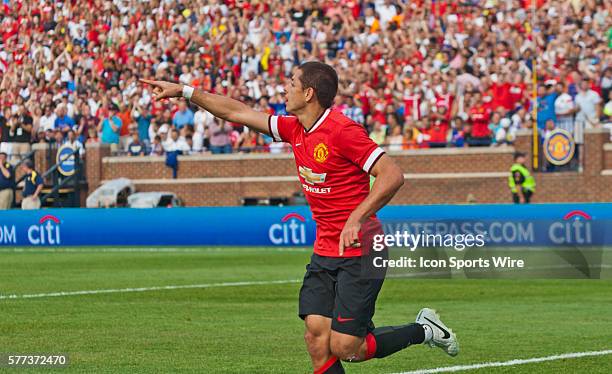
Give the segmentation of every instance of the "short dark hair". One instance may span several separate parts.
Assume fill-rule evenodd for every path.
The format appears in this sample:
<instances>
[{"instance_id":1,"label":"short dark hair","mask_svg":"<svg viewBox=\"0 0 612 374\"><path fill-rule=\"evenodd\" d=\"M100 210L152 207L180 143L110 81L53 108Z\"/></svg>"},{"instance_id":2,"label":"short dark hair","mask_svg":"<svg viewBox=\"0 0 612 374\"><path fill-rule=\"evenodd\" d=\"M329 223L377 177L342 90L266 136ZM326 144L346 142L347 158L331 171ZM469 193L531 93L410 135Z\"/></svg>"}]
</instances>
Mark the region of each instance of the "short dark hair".
<instances>
[{"instance_id":1,"label":"short dark hair","mask_svg":"<svg viewBox=\"0 0 612 374\"><path fill-rule=\"evenodd\" d=\"M522 152L515 152L514 155L514 160L516 160L521 157L526 157L526 153Z\"/></svg>"},{"instance_id":2,"label":"short dark hair","mask_svg":"<svg viewBox=\"0 0 612 374\"><path fill-rule=\"evenodd\" d=\"M334 68L324 63L313 61L301 64L299 68L302 72L300 80L304 89L309 88L313 88L315 92L315 95L320 105L325 108L331 107L338 90L338 75Z\"/></svg>"}]
</instances>

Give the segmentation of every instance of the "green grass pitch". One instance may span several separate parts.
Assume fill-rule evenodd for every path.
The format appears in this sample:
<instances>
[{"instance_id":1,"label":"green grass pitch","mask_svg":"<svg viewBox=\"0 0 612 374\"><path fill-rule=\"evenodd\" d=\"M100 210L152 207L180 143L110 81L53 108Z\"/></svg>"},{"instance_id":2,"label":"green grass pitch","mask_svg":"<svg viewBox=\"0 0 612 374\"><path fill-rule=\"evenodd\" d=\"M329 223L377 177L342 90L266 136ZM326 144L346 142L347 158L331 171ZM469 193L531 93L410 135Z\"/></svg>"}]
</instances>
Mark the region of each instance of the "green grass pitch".
<instances>
[{"instance_id":1,"label":"green grass pitch","mask_svg":"<svg viewBox=\"0 0 612 374\"><path fill-rule=\"evenodd\" d=\"M28 295L87 290L114 290L143 287L218 284L213 287L8 299L0 298L0 352L27 352L69 353L71 362L67 371L94 373L152 373L161 372L226 373L310 373L310 363L303 342L303 323L296 315L299 284L310 255L309 249L239 248L127 248L9 249L0 249L0 295ZM612 350L612 280L470 280L460 279L444 280L388 279L379 298L374 322L379 326L412 321L421 307L428 306L438 310L442 318L458 335L462 351L458 357L452 358L426 346L414 346L385 359L345 365L346 373L393 373L422 369L547 356L573 352ZM481 373L612 373L612 354L505 367L480 369ZM290 283L219 286L218 283L297 280Z\"/></svg>"}]
</instances>

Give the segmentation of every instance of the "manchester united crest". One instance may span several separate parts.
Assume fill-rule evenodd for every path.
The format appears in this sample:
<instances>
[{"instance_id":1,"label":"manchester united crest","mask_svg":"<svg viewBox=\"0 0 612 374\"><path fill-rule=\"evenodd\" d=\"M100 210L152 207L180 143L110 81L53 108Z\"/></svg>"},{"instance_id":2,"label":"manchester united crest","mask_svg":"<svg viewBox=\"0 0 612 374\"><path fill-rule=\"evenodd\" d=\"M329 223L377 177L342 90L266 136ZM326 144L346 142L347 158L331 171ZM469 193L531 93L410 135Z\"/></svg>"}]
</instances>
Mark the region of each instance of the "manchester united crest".
<instances>
[{"instance_id":1,"label":"manchester united crest","mask_svg":"<svg viewBox=\"0 0 612 374\"><path fill-rule=\"evenodd\" d=\"M314 157L315 161L321 163L325 162L329 155L328 147L323 143L320 143L314 147Z\"/></svg>"},{"instance_id":2,"label":"manchester united crest","mask_svg":"<svg viewBox=\"0 0 612 374\"><path fill-rule=\"evenodd\" d=\"M575 148L575 142L571 133L562 129L556 129L549 134L545 140L544 145L544 152L547 160L554 165L564 165L570 162L574 156Z\"/></svg>"}]
</instances>

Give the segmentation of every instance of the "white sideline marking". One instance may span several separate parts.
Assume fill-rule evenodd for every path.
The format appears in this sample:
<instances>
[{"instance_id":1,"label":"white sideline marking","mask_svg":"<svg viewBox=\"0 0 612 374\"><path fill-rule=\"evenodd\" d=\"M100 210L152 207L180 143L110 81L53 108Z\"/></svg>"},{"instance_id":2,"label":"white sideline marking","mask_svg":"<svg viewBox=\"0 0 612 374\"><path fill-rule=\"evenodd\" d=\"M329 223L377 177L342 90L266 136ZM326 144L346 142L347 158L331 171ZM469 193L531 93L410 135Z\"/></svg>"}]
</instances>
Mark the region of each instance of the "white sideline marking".
<instances>
[{"instance_id":1,"label":"white sideline marking","mask_svg":"<svg viewBox=\"0 0 612 374\"><path fill-rule=\"evenodd\" d=\"M90 290L76 291L71 291L47 293L31 294L22 294L0 295L0 300L13 299L25 299L36 298L55 297L99 294L122 293L141 292L184 289L211 288L224 287L247 286L263 285L284 284L298 283L302 281L298 279L294 279L292 280L260 281L231 282L202 284L182 285L159 286L149 287L113 289Z\"/></svg>"},{"instance_id":2,"label":"white sideline marking","mask_svg":"<svg viewBox=\"0 0 612 374\"><path fill-rule=\"evenodd\" d=\"M576 352L549 356L526 359L517 359L501 362L491 362L468 365L461 365L446 367L442 367L430 369L424 369L413 371L402 372L396 374L427 374L447 372L454 372L468 370L472 370L490 367L499 367L520 365L565 359L578 358L582 357L608 355L612 354L612 350L604 350L600 351Z\"/></svg>"}]
</instances>

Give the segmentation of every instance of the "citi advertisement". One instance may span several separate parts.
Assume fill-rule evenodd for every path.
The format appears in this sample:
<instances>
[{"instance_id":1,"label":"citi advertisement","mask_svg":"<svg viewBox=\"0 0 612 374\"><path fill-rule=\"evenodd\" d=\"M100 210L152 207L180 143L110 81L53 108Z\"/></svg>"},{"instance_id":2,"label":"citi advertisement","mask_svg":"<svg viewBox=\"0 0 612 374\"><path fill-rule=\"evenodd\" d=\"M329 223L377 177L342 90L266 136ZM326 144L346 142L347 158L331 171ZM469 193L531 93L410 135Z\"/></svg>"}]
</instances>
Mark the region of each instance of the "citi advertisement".
<instances>
[{"instance_id":1,"label":"citi advertisement","mask_svg":"<svg viewBox=\"0 0 612 374\"><path fill-rule=\"evenodd\" d=\"M480 243L479 247L486 246L530 246L534 245L549 246L558 246L573 245L582 246L611 244L612 236L605 234L612 229L612 220L601 220L593 221L591 217L582 211L573 211L559 219L517 220L502 219L474 220L467 219L461 220L414 221L383 221L383 228L388 237L386 245L393 246L400 242L409 243L413 247L436 246L424 241L433 241L438 240L440 246L448 246L441 243L452 241L456 250L463 250L469 242Z\"/></svg>"},{"instance_id":2,"label":"citi advertisement","mask_svg":"<svg viewBox=\"0 0 612 374\"><path fill-rule=\"evenodd\" d=\"M37 211L0 211L0 246L96 246L100 245L127 246L193 245L264 246L311 246L315 238L315 223L307 206L288 207L226 207L155 209L48 209ZM426 237L437 241L452 237L455 243L460 236L465 243L475 242L479 234L486 245L512 246L607 245L612 244L612 204L535 204L528 206L498 205L442 206L388 206L378 214L389 242L421 240Z\"/></svg>"}]
</instances>

